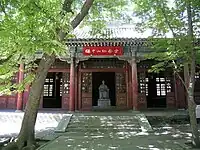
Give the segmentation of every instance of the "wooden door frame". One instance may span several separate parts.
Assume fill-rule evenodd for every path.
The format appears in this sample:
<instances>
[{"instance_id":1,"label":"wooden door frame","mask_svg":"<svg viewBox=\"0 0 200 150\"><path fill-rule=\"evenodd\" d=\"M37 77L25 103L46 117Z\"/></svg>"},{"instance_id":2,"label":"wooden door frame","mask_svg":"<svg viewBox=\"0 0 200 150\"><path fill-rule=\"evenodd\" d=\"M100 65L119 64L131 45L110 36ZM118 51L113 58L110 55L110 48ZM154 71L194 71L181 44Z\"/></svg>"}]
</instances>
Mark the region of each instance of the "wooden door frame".
<instances>
[{"instance_id":1,"label":"wooden door frame","mask_svg":"<svg viewBox=\"0 0 200 150\"><path fill-rule=\"evenodd\" d=\"M125 73L126 89L127 87L126 91L127 95L126 99L127 103L127 108L131 107L129 105L129 95L128 90L129 92L128 78L129 74L128 67L128 62L125 61L125 67L123 68L81 68L81 63L78 64L78 82L75 84L78 84L78 110L81 110L82 108L82 89L81 91L82 85L82 80L81 82L82 77L82 73L86 73L86 72L90 73L97 72L108 72L121 73Z\"/></svg>"}]
</instances>

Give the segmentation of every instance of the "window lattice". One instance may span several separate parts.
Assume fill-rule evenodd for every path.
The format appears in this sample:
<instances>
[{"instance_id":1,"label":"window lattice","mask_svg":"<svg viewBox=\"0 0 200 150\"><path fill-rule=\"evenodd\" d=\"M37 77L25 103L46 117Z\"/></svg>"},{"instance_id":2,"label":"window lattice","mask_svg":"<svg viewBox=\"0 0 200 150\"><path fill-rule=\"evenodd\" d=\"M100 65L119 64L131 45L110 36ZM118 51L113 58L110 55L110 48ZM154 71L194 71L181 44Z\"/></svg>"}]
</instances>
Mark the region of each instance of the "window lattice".
<instances>
[{"instance_id":1,"label":"window lattice","mask_svg":"<svg viewBox=\"0 0 200 150\"><path fill-rule=\"evenodd\" d=\"M196 72L195 75L195 79L199 79L200 77L200 72Z\"/></svg>"},{"instance_id":2,"label":"window lattice","mask_svg":"<svg viewBox=\"0 0 200 150\"><path fill-rule=\"evenodd\" d=\"M170 79L168 78L166 78L166 83L167 93L172 92L172 84Z\"/></svg>"},{"instance_id":3,"label":"window lattice","mask_svg":"<svg viewBox=\"0 0 200 150\"><path fill-rule=\"evenodd\" d=\"M125 74L123 73L116 73L116 88L118 93L126 93L126 87Z\"/></svg>"},{"instance_id":4,"label":"window lattice","mask_svg":"<svg viewBox=\"0 0 200 150\"><path fill-rule=\"evenodd\" d=\"M82 73L82 81L81 79L82 85L82 92L87 93L91 93L92 91L92 73Z\"/></svg>"},{"instance_id":5,"label":"window lattice","mask_svg":"<svg viewBox=\"0 0 200 150\"><path fill-rule=\"evenodd\" d=\"M157 96L166 96L166 94L172 91L171 80L169 78L159 77L161 78L156 78L156 84Z\"/></svg>"},{"instance_id":6,"label":"window lattice","mask_svg":"<svg viewBox=\"0 0 200 150\"><path fill-rule=\"evenodd\" d=\"M62 95L63 91L62 93L63 89L63 79L61 77L60 82L60 96L62 96Z\"/></svg>"},{"instance_id":7,"label":"window lattice","mask_svg":"<svg viewBox=\"0 0 200 150\"><path fill-rule=\"evenodd\" d=\"M63 77L60 82L62 83L60 83L61 87L60 89L61 89L60 93L62 93L62 89L64 94L69 94L70 86L70 73L66 73L62 75L64 76ZM64 80L64 84L63 82ZM63 88L62 86L63 84Z\"/></svg>"},{"instance_id":8,"label":"window lattice","mask_svg":"<svg viewBox=\"0 0 200 150\"><path fill-rule=\"evenodd\" d=\"M138 74L139 79L138 82L139 80L138 86L139 84L139 93L144 93L147 97L148 95L148 85L149 79L145 77L145 73L143 72Z\"/></svg>"},{"instance_id":9,"label":"window lattice","mask_svg":"<svg viewBox=\"0 0 200 150\"><path fill-rule=\"evenodd\" d=\"M53 96L53 92L54 80L53 78L47 78L45 79L44 90L43 95L47 97L52 97Z\"/></svg>"}]
</instances>

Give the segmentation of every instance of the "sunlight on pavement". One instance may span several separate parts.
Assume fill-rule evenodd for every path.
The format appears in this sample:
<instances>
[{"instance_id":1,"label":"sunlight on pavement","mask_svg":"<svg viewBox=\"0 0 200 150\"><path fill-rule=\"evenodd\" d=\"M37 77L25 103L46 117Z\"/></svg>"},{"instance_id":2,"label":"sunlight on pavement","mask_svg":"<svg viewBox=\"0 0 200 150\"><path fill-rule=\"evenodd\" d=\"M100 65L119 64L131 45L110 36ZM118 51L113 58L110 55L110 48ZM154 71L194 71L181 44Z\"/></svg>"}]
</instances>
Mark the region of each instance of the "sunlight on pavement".
<instances>
[{"instance_id":1,"label":"sunlight on pavement","mask_svg":"<svg viewBox=\"0 0 200 150\"><path fill-rule=\"evenodd\" d=\"M22 121L24 113L6 112L1 112L0 115L0 137L2 137L7 136L5 137L11 136L15 136L19 133L21 126ZM65 114L66 116L67 114L49 113L38 113L37 119L36 123L35 128L36 133L41 132L39 131L48 130L57 127L57 126L59 122Z\"/></svg>"}]
</instances>

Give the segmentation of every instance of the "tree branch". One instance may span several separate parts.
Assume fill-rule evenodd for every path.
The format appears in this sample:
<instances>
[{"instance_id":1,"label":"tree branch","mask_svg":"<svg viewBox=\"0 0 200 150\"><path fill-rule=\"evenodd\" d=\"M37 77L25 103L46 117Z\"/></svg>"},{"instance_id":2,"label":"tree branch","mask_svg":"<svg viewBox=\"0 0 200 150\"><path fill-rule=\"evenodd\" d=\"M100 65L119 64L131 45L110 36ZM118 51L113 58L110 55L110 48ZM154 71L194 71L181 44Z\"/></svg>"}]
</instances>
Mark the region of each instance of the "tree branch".
<instances>
[{"instance_id":1,"label":"tree branch","mask_svg":"<svg viewBox=\"0 0 200 150\"><path fill-rule=\"evenodd\" d=\"M91 7L94 1L95 0L86 0L81 9L81 10L73 20L71 23L71 24L74 30L77 26L78 26L87 14L88 14L89 10Z\"/></svg>"},{"instance_id":2,"label":"tree branch","mask_svg":"<svg viewBox=\"0 0 200 150\"><path fill-rule=\"evenodd\" d=\"M176 33L174 31L173 27L172 27L168 18L165 11L165 9L157 0L157 2L160 7L162 13L164 17L166 23L171 31L173 35L173 37L176 37Z\"/></svg>"},{"instance_id":3,"label":"tree branch","mask_svg":"<svg viewBox=\"0 0 200 150\"><path fill-rule=\"evenodd\" d=\"M71 22L71 25L74 30L77 26L78 26L88 13L90 8L91 8L92 4L93 4L94 0L86 0L81 9L81 10ZM71 7L71 6L73 2L72 0L65 0L64 4L63 5L63 10L61 11L69 12L67 13L72 12ZM58 29L58 33L60 41L63 41L65 38L67 33L64 33L62 30ZM65 5L67 6L64 6Z\"/></svg>"},{"instance_id":4,"label":"tree branch","mask_svg":"<svg viewBox=\"0 0 200 150\"><path fill-rule=\"evenodd\" d=\"M189 92L187 87L181 76L180 76L178 72L175 71L175 75L176 73L179 79L180 79L186 90L186 91L188 95L188 91Z\"/></svg>"},{"instance_id":5,"label":"tree branch","mask_svg":"<svg viewBox=\"0 0 200 150\"><path fill-rule=\"evenodd\" d=\"M74 0L65 0L63 5L62 12L62 13L66 12L69 13L69 12L73 13L72 8L71 10L71 6Z\"/></svg>"},{"instance_id":6,"label":"tree branch","mask_svg":"<svg viewBox=\"0 0 200 150\"><path fill-rule=\"evenodd\" d=\"M177 66L174 60L172 62L174 65L175 70L174 68L175 75L176 73L177 75L181 81L185 88L187 93L188 93L188 88L186 84L182 78L176 70L177 68Z\"/></svg>"},{"instance_id":7,"label":"tree branch","mask_svg":"<svg viewBox=\"0 0 200 150\"><path fill-rule=\"evenodd\" d=\"M5 12L5 8L2 3L4 3L0 1L0 8L1 8L3 13L6 15L7 15L6 10Z\"/></svg>"},{"instance_id":8,"label":"tree branch","mask_svg":"<svg viewBox=\"0 0 200 150\"><path fill-rule=\"evenodd\" d=\"M81 9L81 10L71 22L71 25L74 30L77 26L78 26L88 13L94 1L95 0L86 0ZM63 6L63 10L61 12L62 15L65 10L66 13L70 13L72 12L71 7L71 6L73 2L73 0L65 0ZM60 41L63 41L65 38L67 34L68 33L64 33L61 29L57 29L57 30L59 37Z\"/></svg>"}]
</instances>

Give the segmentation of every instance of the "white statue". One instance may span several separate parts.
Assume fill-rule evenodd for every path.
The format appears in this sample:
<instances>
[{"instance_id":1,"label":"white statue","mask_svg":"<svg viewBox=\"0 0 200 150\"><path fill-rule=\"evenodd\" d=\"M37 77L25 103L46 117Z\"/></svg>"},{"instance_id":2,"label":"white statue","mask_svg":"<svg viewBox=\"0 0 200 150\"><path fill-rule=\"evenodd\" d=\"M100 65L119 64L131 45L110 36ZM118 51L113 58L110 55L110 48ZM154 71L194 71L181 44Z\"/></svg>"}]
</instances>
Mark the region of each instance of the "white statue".
<instances>
[{"instance_id":1,"label":"white statue","mask_svg":"<svg viewBox=\"0 0 200 150\"><path fill-rule=\"evenodd\" d=\"M99 99L109 99L109 88L108 88L106 84L105 86L105 81L103 80L101 85L99 87Z\"/></svg>"}]
</instances>

